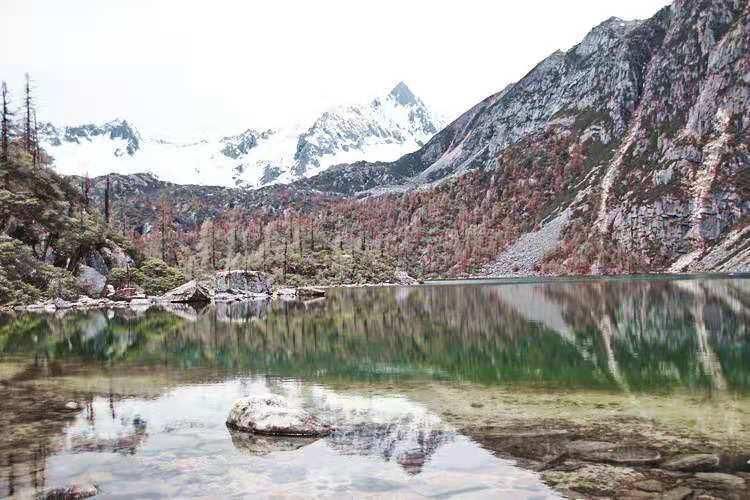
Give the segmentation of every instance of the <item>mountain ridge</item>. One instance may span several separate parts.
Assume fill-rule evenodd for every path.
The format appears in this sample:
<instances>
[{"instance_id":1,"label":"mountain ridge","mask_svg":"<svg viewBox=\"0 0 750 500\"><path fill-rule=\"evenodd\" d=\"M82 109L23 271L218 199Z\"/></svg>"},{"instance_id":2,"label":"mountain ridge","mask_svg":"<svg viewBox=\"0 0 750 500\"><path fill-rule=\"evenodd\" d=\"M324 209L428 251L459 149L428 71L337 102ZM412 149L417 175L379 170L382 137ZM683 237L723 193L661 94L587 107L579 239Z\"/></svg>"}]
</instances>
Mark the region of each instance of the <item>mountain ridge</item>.
<instances>
[{"instance_id":1,"label":"mountain ridge","mask_svg":"<svg viewBox=\"0 0 750 500\"><path fill-rule=\"evenodd\" d=\"M93 124L59 127L44 123L39 131L43 146L54 159L55 168L61 173L71 175L101 175L107 173L133 174L149 172L166 181L255 188L274 183L287 183L319 172L334 164L369 158L383 160L394 159L411 150L419 148L442 125L439 119L415 96L404 82L399 82L389 93L364 104L338 106L325 111L309 125L262 129L251 128L237 134L188 142L178 142L160 138L144 137L126 119L113 120L100 125Z\"/></svg>"},{"instance_id":2,"label":"mountain ridge","mask_svg":"<svg viewBox=\"0 0 750 500\"><path fill-rule=\"evenodd\" d=\"M519 81L479 102L427 141L423 147L392 162L360 162L338 165L287 186L266 188L235 203L252 213L265 205L279 211L299 195L312 220L324 220L333 200L347 199L348 218L355 229L376 209L384 220L399 220L401 225L367 227L368 238L396 251L404 266L423 276L563 274L604 274L628 272L677 272L734 271L750 269L750 79L750 18L747 0L678 0L646 20L627 21L611 18L596 26L571 50L553 52ZM467 227L477 239L472 248L464 248ZM323 197L325 209L315 209L314 196ZM215 206L211 212L218 217L224 207Z\"/></svg>"}]
</instances>

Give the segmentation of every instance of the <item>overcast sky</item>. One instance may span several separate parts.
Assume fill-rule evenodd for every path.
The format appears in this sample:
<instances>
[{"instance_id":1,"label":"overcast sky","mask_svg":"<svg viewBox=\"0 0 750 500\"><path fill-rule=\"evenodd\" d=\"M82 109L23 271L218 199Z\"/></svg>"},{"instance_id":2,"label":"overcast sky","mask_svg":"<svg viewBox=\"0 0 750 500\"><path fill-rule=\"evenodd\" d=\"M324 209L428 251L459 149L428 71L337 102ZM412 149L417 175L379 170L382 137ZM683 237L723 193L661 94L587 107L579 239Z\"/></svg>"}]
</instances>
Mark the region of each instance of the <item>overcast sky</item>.
<instances>
[{"instance_id":1,"label":"overcast sky","mask_svg":"<svg viewBox=\"0 0 750 500\"><path fill-rule=\"evenodd\" d=\"M385 93L401 79L434 110L452 117L519 78L554 50L571 48L594 26L612 15L628 19L651 17L667 0L247 0L64 0L0 0L0 76L16 91L21 89L23 73L28 71L36 82L40 119L58 124L105 121L117 117L126 118L147 133L183 138L237 132L249 127L271 127L309 117L335 104L362 102Z\"/></svg>"}]
</instances>

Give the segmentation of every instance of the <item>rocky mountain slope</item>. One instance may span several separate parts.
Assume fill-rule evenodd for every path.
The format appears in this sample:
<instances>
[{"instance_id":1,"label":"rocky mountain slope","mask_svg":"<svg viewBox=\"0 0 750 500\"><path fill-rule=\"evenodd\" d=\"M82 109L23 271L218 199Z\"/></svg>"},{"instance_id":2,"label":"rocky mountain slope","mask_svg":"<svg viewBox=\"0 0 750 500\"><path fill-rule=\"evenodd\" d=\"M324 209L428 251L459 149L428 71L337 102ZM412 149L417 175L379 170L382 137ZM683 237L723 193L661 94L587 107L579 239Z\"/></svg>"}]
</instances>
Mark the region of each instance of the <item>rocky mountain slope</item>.
<instances>
[{"instance_id":1,"label":"rocky mountain slope","mask_svg":"<svg viewBox=\"0 0 750 500\"><path fill-rule=\"evenodd\" d=\"M531 70L524 78L473 107L418 149L392 162L361 162L336 166L283 187L273 187L240 196L228 194L202 199L217 214L225 207L282 207L292 202L310 212L310 223L324 226L338 198L363 199L359 202L342 201L352 236L360 230L424 275L462 275L480 272L487 275L645 272L750 271L750 18L748 0L677 0L645 21L627 21L611 18L593 29L580 43L566 52L555 52Z\"/></svg>"},{"instance_id":2,"label":"rocky mountain slope","mask_svg":"<svg viewBox=\"0 0 750 500\"><path fill-rule=\"evenodd\" d=\"M165 181L183 184L216 185L236 187L259 187L264 185L289 182L314 175L335 164L364 160L393 160L424 145L443 124L402 81L388 94L361 105L343 106L329 110L318 117L312 124L281 129L248 130L236 135L187 143L176 143L157 138L145 137L131 124L123 120L117 120L100 125L91 124L58 128L48 123L40 130L44 148L54 159L54 165L58 172L69 175L102 175L110 173L128 174L149 173Z\"/></svg>"},{"instance_id":3,"label":"rocky mountain slope","mask_svg":"<svg viewBox=\"0 0 750 500\"><path fill-rule=\"evenodd\" d=\"M543 227L511 244L487 270L489 274L532 273L544 256L573 240L599 241L599 253L606 246L645 256L644 269L678 271L747 269L750 258L748 218L750 211L750 131L750 32L747 0L678 0L646 21L624 21L612 18L593 29L581 43L566 52L556 52L536 66L526 77L475 106L430 140L423 148L392 163L360 164L333 169L307 182L311 187L350 194L358 192L377 193L423 186L476 169L496 169L500 176L511 158L525 156L529 176L521 181L528 190L544 189L534 182L545 175L533 157L535 151L543 157L550 135L565 139L568 156L586 166L563 198L547 206ZM564 265L572 250L557 253L561 273L570 269ZM549 197L552 193L548 188L540 194ZM591 270L598 271L596 258Z\"/></svg>"}]
</instances>

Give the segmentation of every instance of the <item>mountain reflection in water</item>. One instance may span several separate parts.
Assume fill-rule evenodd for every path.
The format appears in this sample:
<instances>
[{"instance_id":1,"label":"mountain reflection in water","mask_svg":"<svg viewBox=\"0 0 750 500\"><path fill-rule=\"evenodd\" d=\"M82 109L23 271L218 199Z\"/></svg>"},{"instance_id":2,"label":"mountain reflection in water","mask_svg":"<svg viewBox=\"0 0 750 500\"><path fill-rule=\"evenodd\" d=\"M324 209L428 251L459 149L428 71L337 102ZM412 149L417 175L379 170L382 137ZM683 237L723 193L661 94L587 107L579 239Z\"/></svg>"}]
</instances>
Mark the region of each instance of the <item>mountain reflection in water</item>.
<instances>
[{"instance_id":1,"label":"mountain reflection in water","mask_svg":"<svg viewBox=\"0 0 750 500\"><path fill-rule=\"evenodd\" d=\"M423 384L473 384L478 392L498 389L558 391L598 391L602 394L667 394L686 391L702 398L728 396L744 398L750 388L750 279L622 279L579 282L492 283L406 288L332 289L325 300L310 303L260 302L225 304L197 309L182 304L144 310L93 311L5 318L0 325L0 392L4 402L0 423L7 430L0 439L0 494L39 491L84 479L109 487L128 482L122 494L175 496L239 494L253 490L265 494L304 494L305 488L318 488L321 494L439 494L466 489L491 496L503 491L522 497L556 496L532 474L486 452L441 415L401 393ZM338 425L335 434L322 440L277 440L230 433L222 424L233 399L263 390L282 394ZM62 408L70 400L83 401L83 409L71 414ZM343 467L352 469L349 474L334 474Z\"/></svg>"}]
</instances>

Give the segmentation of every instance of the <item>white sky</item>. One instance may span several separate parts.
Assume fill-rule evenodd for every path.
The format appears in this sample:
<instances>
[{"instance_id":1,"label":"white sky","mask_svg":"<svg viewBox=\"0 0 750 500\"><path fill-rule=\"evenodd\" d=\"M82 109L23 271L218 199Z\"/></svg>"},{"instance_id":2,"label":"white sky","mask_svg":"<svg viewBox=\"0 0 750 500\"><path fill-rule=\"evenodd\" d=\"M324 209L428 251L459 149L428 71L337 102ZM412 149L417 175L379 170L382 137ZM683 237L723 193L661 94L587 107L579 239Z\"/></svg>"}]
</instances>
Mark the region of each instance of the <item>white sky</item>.
<instances>
[{"instance_id":1,"label":"white sky","mask_svg":"<svg viewBox=\"0 0 750 500\"><path fill-rule=\"evenodd\" d=\"M452 118L478 101L518 79L554 50L571 48L594 26L612 15L628 19L651 17L667 0L128 0L0 0L0 75L18 95L26 70L36 82L40 120L61 124L104 121L118 117L125 118L147 132L182 138L238 132L249 127L271 127L312 116L331 105L361 102L385 93L401 79L433 109Z\"/></svg>"}]
</instances>

